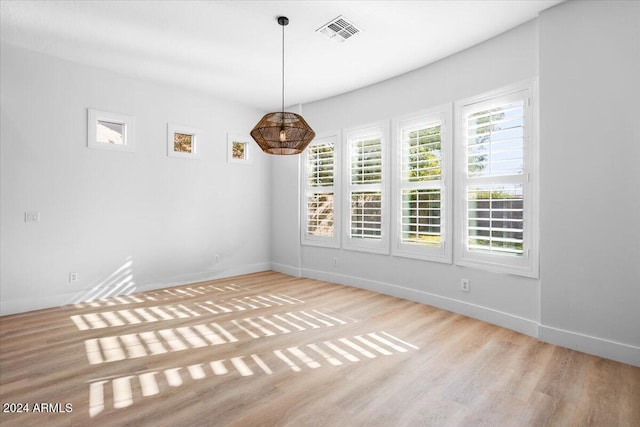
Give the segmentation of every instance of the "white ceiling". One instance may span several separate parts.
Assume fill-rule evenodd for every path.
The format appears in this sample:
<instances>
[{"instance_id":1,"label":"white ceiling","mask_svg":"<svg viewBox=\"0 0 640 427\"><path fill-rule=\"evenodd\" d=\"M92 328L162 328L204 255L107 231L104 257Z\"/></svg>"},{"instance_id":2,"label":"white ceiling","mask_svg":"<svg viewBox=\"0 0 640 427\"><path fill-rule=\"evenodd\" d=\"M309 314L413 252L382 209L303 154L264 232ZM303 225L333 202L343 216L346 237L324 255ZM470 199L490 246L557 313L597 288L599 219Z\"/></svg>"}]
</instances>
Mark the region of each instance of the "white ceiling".
<instances>
[{"instance_id":1,"label":"white ceiling","mask_svg":"<svg viewBox=\"0 0 640 427\"><path fill-rule=\"evenodd\" d=\"M282 30L275 19L282 14L290 18L290 24L285 28L286 49L286 105L310 102L356 89L407 72L465 49L536 17L539 12L563 0L343 1L34 1L1 0L1 41L63 58L150 80L184 86L266 110L279 109L281 97L281 44ZM339 15L343 15L364 31L344 43L331 41L314 31Z\"/></svg>"}]
</instances>

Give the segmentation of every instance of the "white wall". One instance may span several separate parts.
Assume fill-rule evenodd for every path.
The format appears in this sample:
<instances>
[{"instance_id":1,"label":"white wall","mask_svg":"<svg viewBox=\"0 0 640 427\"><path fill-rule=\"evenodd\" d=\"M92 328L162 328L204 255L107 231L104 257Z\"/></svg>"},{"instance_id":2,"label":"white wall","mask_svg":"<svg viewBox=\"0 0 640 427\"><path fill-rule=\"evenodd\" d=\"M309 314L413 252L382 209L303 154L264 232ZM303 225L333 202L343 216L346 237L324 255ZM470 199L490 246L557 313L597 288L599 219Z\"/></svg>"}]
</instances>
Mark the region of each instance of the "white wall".
<instances>
[{"instance_id":1,"label":"white wall","mask_svg":"<svg viewBox=\"0 0 640 427\"><path fill-rule=\"evenodd\" d=\"M273 247L272 257L293 262L295 258L290 256L294 248L302 253L302 275L363 287L445 308L500 324L533 335L537 334L539 287L539 280L492 273L445 264L343 250L301 246L296 226L297 210L274 205L273 217L288 225L290 232L279 235L280 243ZM380 120L389 120L393 117L461 99L537 76L537 22L529 22L502 35L463 52L418 70L366 88L303 106L304 117L317 132L348 128ZM291 182L298 176L297 165L292 162L280 163L273 173L282 175L281 182ZM277 188L289 201L296 198L295 187L290 186ZM466 295L460 291L460 278L471 279L472 292ZM338 267L332 265L333 257L338 257Z\"/></svg>"},{"instance_id":2,"label":"white wall","mask_svg":"<svg viewBox=\"0 0 640 427\"><path fill-rule=\"evenodd\" d=\"M92 288L103 288L101 296L268 269L270 260L269 233L269 185L270 167L267 157L257 150L251 166L226 163L226 132L248 132L263 113L254 109L170 87L163 87L104 71L57 59L3 44L1 48L1 313L5 314L59 305L94 295ZM135 153L127 153L87 149L87 111L88 107L135 116ZM202 129L201 158L197 160L171 158L166 155L167 121ZM24 223L24 212L37 211L41 217L40 223ZM79 281L69 284L68 273L79 272Z\"/></svg>"},{"instance_id":3,"label":"white wall","mask_svg":"<svg viewBox=\"0 0 640 427\"><path fill-rule=\"evenodd\" d=\"M542 194L541 277L542 281L541 310L542 337L554 342L575 342L575 348L602 354L602 340L619 343L620 351L630 353L636 364L640 364L640 131L640 106L640 2L571 2L557 7L540 16L540 61L541 131Z\"/></svg>"},{"instance_id":4,"label":"white wall","mask_svg":"<svg viewBox=\"0 0 640 427\"><path fill-rule=\"evenodd\" d=\"M271 156L272 175L271 180L271 247L272 269L294 276L300 276L301 272L299 243L299 187L298 172L300 156Z\"/></svg>"},{"instance_id":5,"label":"white wall","mask_svg":"<svg viewBox=\"0 0 640 427\"><path fill-rule=\"evenodd\" d=\"M640 366L640 199L637 189L640 185L639 95L640 15L638 2L567 2L543 12L540 18L465 51L405 75L350 93L303 106L304 117L316 131L339 129L377 121L481 93L525 79L538 77L540 82L541 212L541 280L492 273L450 265L333 249L300 246L298 236L288 232L288 239L273 247L274 255L299 249L302 257L302 274L379 291L438 306L537 336L550 342ZM294 228L295 210L285 210L274 204L273 214ZM461 277L471 278L471 294L458 291ZM279 172L297 178L297 170L291 162ZM338 267L332 267L332 257L338 257ZM287 198L294 199L292 187Z\"/></svg>"}]
</instances>

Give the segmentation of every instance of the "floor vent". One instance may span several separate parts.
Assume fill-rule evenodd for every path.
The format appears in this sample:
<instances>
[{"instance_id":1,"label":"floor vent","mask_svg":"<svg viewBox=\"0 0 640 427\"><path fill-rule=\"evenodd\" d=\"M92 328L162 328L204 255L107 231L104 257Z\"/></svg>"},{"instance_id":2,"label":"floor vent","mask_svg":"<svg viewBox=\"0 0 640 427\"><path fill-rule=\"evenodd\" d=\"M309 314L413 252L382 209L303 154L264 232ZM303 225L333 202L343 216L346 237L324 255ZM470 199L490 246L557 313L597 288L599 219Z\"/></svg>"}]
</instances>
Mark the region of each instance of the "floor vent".
<instances>
[{"instance_id":1,"label":"floor vent","mask_svg":"<svg viewBox=\"0 0 640 427\"><path fill-rule=\"evenodd\" d=\"M343 16L339 16L315 31L318 32L332 40L343 42L363 31Z\"/></svg>"}]
</instances>

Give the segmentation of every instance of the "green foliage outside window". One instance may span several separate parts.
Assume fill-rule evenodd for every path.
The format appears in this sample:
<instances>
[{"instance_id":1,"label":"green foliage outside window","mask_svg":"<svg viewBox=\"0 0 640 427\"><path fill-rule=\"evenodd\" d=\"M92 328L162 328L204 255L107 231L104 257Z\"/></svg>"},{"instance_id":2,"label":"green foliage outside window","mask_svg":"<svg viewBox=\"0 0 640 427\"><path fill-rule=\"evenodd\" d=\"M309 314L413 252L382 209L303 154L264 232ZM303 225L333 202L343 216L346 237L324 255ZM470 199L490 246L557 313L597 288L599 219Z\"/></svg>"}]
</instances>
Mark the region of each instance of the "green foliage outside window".
<instances>
[{"instance_id":1,"label":"green foliage outside window","mask_svg":"<svg viewBox=\"0 0 640 427\"><path fill-rule=\"evenodd\" d=\"M405 159L405 171L408 181L412 182L430 180L437 180L441 178L441 126L438 125L408 132L404 135L405 143L408 147L408 152Z\"/></svg>"}]
</instances>

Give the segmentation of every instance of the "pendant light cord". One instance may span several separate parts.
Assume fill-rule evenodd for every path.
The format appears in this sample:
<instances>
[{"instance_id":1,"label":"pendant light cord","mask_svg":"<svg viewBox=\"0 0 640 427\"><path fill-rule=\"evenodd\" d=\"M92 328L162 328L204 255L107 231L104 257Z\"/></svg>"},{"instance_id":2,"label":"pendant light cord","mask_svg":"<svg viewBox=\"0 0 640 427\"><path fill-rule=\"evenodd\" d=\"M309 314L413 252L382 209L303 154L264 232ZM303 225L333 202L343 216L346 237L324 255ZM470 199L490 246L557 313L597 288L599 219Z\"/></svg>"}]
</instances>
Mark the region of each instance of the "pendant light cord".
<instances>
[{"instance_id":1,"label":"pendant light cord","mask_svg":"<svg viewBox=\"0 0 640 427\"><path fill-rule=\"evenodd\" d=\"M285 25L282 25L282 112L282 116L284 120L284 110L285 88L285 33Z\"/></svg>"}]
</instances>

